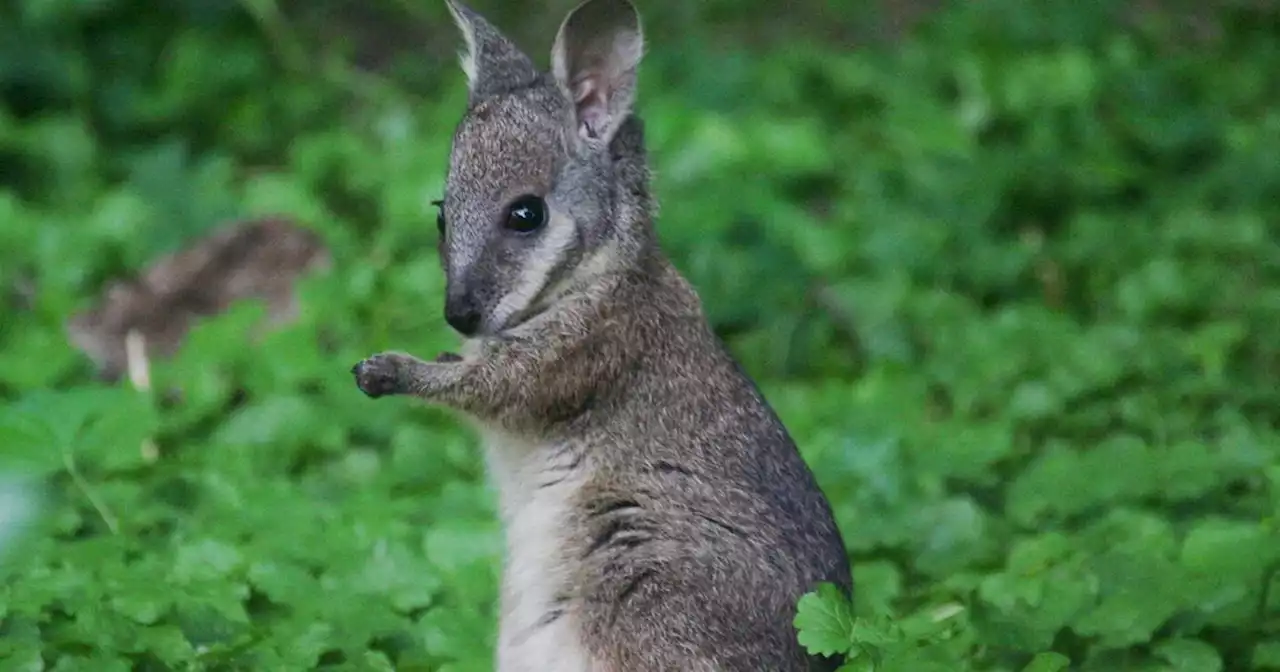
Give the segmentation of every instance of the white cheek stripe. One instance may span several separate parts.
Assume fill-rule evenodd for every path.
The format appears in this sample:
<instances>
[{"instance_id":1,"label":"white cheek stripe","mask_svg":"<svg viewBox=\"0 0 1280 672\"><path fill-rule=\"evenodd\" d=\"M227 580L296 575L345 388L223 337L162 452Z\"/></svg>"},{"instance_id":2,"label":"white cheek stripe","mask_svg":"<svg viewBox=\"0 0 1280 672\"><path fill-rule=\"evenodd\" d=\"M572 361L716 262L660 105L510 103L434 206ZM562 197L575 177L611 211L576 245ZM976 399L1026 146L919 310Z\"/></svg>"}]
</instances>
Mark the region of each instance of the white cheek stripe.
<instances>
[{"instance_id":1,"label":"white cheek stripe","mask_svg":"<svg viewBox=\"0 0 1280 672\"><path fill-rule=\"evenodd\" d=\"M539 244L527 260L516 284L501 300L492 312L492 324L501 330L513 315L527 308L545 287L552 273L564 260L576 236L576 224L569 218L553 213Z\"/></svg>"}]
</instances>

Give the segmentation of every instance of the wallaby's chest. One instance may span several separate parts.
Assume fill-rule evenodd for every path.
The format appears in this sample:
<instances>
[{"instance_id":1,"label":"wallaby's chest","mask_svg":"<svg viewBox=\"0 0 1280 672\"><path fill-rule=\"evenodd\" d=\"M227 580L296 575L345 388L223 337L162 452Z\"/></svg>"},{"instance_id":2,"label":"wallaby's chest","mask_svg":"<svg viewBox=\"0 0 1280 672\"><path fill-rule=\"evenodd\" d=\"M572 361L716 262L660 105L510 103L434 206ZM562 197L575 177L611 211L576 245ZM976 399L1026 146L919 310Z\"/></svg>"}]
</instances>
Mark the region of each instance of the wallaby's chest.
<instances>
[{"instance_id":1,"label":"wallaby's chest","mask_svg":"<svg viewBox=\"0 0 1280 672\"><path fill-rule=\"evenodd\" d=\"M584 480L584 461L576 452L574 446L531 442L507 435L485 431L484 436L490 476L498 490L500 509L506 539L496 667L498 672L516 672L554 670L566 672L584 672L591 670L571 605L564 600L575 568L567 551L572 499Z\"/></svg>"}]
</instances>

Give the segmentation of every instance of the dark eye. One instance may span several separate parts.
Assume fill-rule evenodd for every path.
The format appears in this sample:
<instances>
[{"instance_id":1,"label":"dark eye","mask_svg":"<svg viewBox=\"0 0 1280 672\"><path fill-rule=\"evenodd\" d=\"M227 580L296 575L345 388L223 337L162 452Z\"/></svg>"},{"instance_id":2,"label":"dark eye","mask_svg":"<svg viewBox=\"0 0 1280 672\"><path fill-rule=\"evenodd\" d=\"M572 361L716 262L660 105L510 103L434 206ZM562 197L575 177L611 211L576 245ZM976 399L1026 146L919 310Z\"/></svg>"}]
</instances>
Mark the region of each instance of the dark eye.
<instances>
[{"instance_id":1,"label":"dark eye","mask_svg":"<svg viewBox=\"0 0 1280 672\"><path fill-rule=\"evenodd\" d=\"M522 233L527 233L535 231L544 225L547 219L547 208L544 200L536 196L526 195L516 199L509 207L505 225L508 229Z\"/></svg>"},{"instance_id":2,"label":"dark eye","mask_svg":"<svg viewBox=\"0 0 1280 672\"><path fill-rule=\"evenodd\" d=\"M436 200L431 202L437 209L437 226L439 234L442 238L445 234L446 222L443 210L443 200Z\"/></svg>"}]
</instances>

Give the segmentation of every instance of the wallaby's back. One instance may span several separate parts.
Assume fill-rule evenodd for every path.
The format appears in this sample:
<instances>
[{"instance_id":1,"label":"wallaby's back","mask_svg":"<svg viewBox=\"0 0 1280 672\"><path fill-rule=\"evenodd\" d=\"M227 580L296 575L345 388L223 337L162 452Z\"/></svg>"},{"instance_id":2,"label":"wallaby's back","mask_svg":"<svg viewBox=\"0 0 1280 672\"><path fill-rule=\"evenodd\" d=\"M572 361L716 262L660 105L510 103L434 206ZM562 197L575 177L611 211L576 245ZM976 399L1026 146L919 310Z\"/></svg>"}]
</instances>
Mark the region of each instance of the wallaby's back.
<instances>
[{"instance_id":1,"label":"wallaby's back","mask_svg":"<svg viewBox=\"0 0 1280 672\"><path fill-rule=\"evenodd\" d=\"M459 411L473 422L483 439L491 477L497 487L506 540L496 661L498 672L795 671L833 667L834 661L810 660L798 644L793 623L798 598L823 580L851 590L848 562L830 507L781 422L708 325L697 295L662 253L655 234L642 124L632 112L636 72L644 48L638 16L628 0L589 0L568 14L554 42L551 73L544 72L482 17L454 0L447 0L468 45L462 61L470 86L468 109L455 132L446 191L439 205L440 254L446 277L445 319L464 339L461 353L427 361L398 351L378 354L354 366L357 384L368 395L406 394Z\"/></svg>"},{"instance_id":2,"label":"wallaby's back","mask_svg":"<svg viewBox=\"0 0 1280 672\"><path fill-rule=\"evenodd\" d=\"M661 258L653 258L650 271L621 286L611 303L613 338L639 346L627 354L627 366L596 407L578 418L583 434L602 447L599 468L579 493L574 543L582 557L578 579L592 597L582 608L583 629L616 670L698 669L687 661L706 660L708 670L808 670L792 624L798 598L823 580L851 589L847 558L829 506L780 421L709 328L690 289Z\"/></svg>"}]
</instances>

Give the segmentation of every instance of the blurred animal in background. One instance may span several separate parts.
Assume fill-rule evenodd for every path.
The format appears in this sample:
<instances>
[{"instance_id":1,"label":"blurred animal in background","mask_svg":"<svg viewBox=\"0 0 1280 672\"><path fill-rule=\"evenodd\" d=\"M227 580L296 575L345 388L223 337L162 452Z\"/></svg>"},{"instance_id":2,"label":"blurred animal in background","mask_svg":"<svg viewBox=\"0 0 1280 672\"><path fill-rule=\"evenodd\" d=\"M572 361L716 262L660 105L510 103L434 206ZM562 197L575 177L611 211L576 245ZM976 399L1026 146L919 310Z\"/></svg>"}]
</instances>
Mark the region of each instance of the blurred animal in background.
<instances>
[{"instance_id":1,"label":"blurred animal in background","mask_svg":"<svg viewBox=\"0 0 1280 672\"><path fill-rule=\"evenodd\" d=\"M272 329L291 322L297 315L296 283L306 273L325 271L331 266L331 255L317 235L286 218L274 217L232 222L180 250L157 259L137 276L112 282L93 305L66 320L66 333L72 344L91 358L103 380L116 380L140 362L174 355L198 319L219 314L241 299L263 299L268 316L261 328Z\"/></svg>"}]
</instances>

